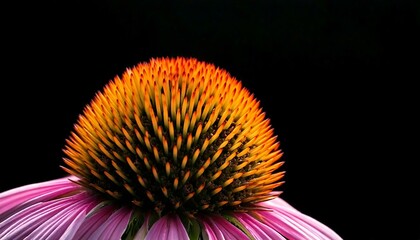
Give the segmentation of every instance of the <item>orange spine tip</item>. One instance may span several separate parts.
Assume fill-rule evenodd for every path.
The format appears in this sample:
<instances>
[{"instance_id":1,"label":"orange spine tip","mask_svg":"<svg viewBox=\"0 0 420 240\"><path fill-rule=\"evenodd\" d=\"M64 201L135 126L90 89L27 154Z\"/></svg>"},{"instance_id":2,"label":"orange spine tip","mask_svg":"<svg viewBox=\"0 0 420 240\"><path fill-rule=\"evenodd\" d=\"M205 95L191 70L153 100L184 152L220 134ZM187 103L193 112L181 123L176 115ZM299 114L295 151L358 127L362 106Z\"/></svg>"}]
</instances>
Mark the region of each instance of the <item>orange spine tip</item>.
<instances>
[{"instance_id":1,"label":"orange spine tip","mask_svg":"<svg viewBox=\"0 0 420 240\"><path fill-rule=\"evenodd\" d=\"M242 185L242 186L234 188L232 191L234 193L239 192L246 189L248 187L246 185Z\"/></svg>"},{"instance_id":2,"label":"orange spine tip","mask_svg":"<svg viewBox=\"0 0 420 240\"><path fill-rule=\"evenodd\" d=\"M125 144L130 152L133 154L137 153L136 152L136 151L133 147L130 142L134 142L132 141L127 140L126 139Z\"/></svg>"},{"instance_id":3,"label":"orange spine tip","mask_svg":"<svg viewBox=\"0 0 420 240\"><path fill-rule=\"evenodd\" d=\"M159 151L158 149L155 145L153 148L154 161L155 160L158 164L160 161Z\"/></svg>"},{"instance_id":4,"label":"orange spine tip","mask_svg":"<svg viewBox=\"0 0 420 240\"><path fill-rule=\"evenodd\" d=\"M192 198L195 194L194 192L193 192L189 194L185 197L184 201L187 201Z\"/></svg>"},{"instance_id":5,"label":"orange spine tip","mask_svg":"<svg viewBox=\"0 0 420 240\"><path fill-rule=\"evenodd\" d=\"M215 195L219 193L223 188L222 187L218 187L212 191L211 194L211 195Z\"/></svg>"},{"instance_id":6,"label":"orange spine tip","mask_svg":"<svg viewBox=\"0 0 420 240\"><path fill-rule=\"evenodd\" d=\"M152 168L152 173L155 179L159 184L160 180L160 179L157 171L155 167L153 165Z\"/></svg>"},{"instance_id":7,"label":"orange spine tip","mask_svg":"<svg viewBox=\"0 0 420 240\"><path fill-rule=\"evenodd\" d=\"M195 176L197 179L199 177L204 173L205 169L204 167L201 167L197 172Z\"/></svg>"},{"instance_id":8,"label":"orange spine tip","mask_svg":"<svg viewBox=\"0 0 420 240\"><path fill-rule=\"evenodd\" d=\"M164 196L168 198L168 189L167 191L166 187L162 187L161 190L164 195Z\"/></svg>"},{"instance_id":9,"label":"orange spine tip","mask_svg":"<svg viewBox=\"0 0 420 240\"><path fill-rule=\"evenodd\" d=\"M114 184L119 185L119 182L115 179L113 175L112 175L106 171L103 172L106 177L111 180Z\"/></svg>"},{"instance_id":10,"label":"orange spine tip","mask_svg":"<svg viewBox=\"0 0 420 240\"><path fill-rule=\"evenodd\" d=\"M222 202L218 202L217 205L218 206L220 207L225 205L229 203L228 201L220 201Z\"/></svg>"},{"instance_id":11,"label":"orange spine tip","mask_svg":"<svg viewBox=\"0 0 420 240\"><path fill-rule=\"evenodd\" d=\"M136 166L135 164L134 166L133 160L132 162L130 157L126 157L126 160L128 164L129 167L130 165L131 171L132 169L135 173L140 174L140 172Z\"/></svg>"},{"instance_id":12,"label":"orange spine tip","mask_svg":"<svg viewBox=\"0 0 420 240\"><path fill-rule=\"evenodd\" d=\"M199 123L196 130L194 138L194 142L197 142L200 137L202 129L202 125L203 124Z\"/></svg>"},{"instance_id":13,"label":"orange spine tip","mask_svg":"<svg viewBox=\"0 0 420 240\"><path fill-rule=\"evenodd\" d=\"M182 180L182 184L186 184L185 183L189 178L191 173L189 172L191 171L187 171L184 176Z\"/></svg>"},{"instance_id":14,"label":"orange spine tip","mask_svg":"<svg viewBox=\"0 0 420 240\"><path fill-rule=\"evenodd\" d=\"M200 149L196 149L194 152L194 153L191 160L191 165L194 165L197 159L200 154Z\"/></svg>"},{"instance_id":15,"label":"orange spine tip","mask_svg":"<svg viewBox=\"0 0 420 240\"><path fill-rule=\"evenodd\" d=\"M171 171L171 167L169 162L167 162L165 166L166 174L168 177L170 175Z\"/></svg>"},{"instance_id":16,"label":"orange spine tip","mask_svg":"<svg viewBox=\"0 0 420 240\"><path fill-rule=\"evenodd\" d=\"M206 184L202 184L197 188L196 193L198 194L205 188Z\"/></svg>"},{"instance_id":17,"label":"orange spine tip","mask_svg":"<svg viewBox=\"0 0 420 240\"><path fill-rule=\"evenodd\" d=\"M150 191L146 191L146 194L150 201L154 202L155 200L153 195Z\"/></svg>"},{"instance_id":18,"label":"orange spine tip","mask_svg":"<svg viewBox=\"0 0 420 240\"><path fill-rule=\"evenodd\" d=\"M143 178L139 175L136 177L138 177L138 181L141 185L142 186L145 188L147 188L147 186Z\"/></svg>"},{"instance_id":19,"label":"orange spine tip","mask_svg":"<svg viewBox=\"0 0 420 240\"><path fill-rule=\"evenodd\" d=\"M177 162L178 156L178 148L175 146L173 146L172 154L174 162Z\"/></svg>"},{"instance_id":20,"label":"orange spine tip","mask_svg":"<svg viewBox=\"0 0 420 240\"><path fill-rule=\"evenodd\" d=\"M173 184L173 186L175 190L179 188L178 187L179 182L178 178L175 178Z\"/></svg>"},{"instance_id":21,"label":"orange spine tip","mask_svg":"<svg viewBox=\"0 0 420 240\"><path fill-rule=\"evenodd\" d=\"M231 178L227 180L222 184L222 187L225 187L231 184L234 180L235 179Z\"/></svg>"},{"instance_id":22,"label":"orange spine tip","mask_svg":"<svg viewBox=\"0 0 420 240\"><path fill-rule=\"evenodd\" d=\"M145 157L143 158L143 162L149 171L150 169L151 171L151 165L149 164L149 160Z\"/></svg>"},{"instance_id":23,"label":"orange spine tip","mask_svg":"<svg viewBox=\"0 0 420 240\"><path fill-rule=\"evenodd\" d=\"M213 181L220 177L220 176L222 173L222 171L220 170L218 171L212 176L210 180Z\"/></svg>"},{"instance_id":24,"label":"orange spine tip","mask_svg":"<svg viewBox=\"0 0 420 240\"><path fill-rule=\"evenodd\" d=\"M188 156L184 156L184 157L181 164L181 168L184 169L185 169L186 165L188 161Z\"/></svg>"},{"instance_id":25,"label":"orange spine tip","mask_svg":"<svg viewBox=\"0 0 420 240\"><path fill-rule=\"evenodd\" d=\"M223 149L218 149L214 155L213 155L211 159L211 163L215 162L220 156L223 151Z\"/></svg>"},{"instance_id":26,"label":"orange spine tip","mask_svg":"<svg viewBox=\"0 0 420 240\"><path fill-rule=\"evenodd\" d=\"M192 134L189 134L187 138L187 140L186 149L189 150L191 149L191 147L193 139Z\"/></svg>"}]
</instances>

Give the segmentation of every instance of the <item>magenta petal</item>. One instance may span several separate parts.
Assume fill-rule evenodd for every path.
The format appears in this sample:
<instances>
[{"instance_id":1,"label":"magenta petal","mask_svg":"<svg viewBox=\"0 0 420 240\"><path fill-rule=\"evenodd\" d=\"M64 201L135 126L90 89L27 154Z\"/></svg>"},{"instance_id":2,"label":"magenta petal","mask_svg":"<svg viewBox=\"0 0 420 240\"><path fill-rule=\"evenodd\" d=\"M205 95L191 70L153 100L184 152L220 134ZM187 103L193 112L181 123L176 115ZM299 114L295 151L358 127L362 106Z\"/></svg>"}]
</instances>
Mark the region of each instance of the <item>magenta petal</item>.
<instances>
[{"instance_id":1,"label":"magenta petal","mask_svg":"<svg viewBox=\"0 0 420 240\"><path fill-rule=\"evenodd\" d=\"M311 239L331 239L338 240L342 238L329 228L325 225L318 221L300 212L288 204L284 200L277 198L272 200L265 202L260 203L261 206L271 209L273 211L259 211L259 214L265 219L266 219L265 223L280 233L285 237L294 239L298 238Z\"/></svg>"},{"instance_id":2,"label":"magenta petal","mask_svg":"<svg viewBox=\"0 0 420 240\"><path fill-rule=\"evenodd\" d=\"M6 236L18 238L18 236L25 236L34 230L45 221L56 215L61 209L66 207L70 204L61 198L56 200L50 201L29 206L21 211L17 212L11 216L7 218L0 223L0 238L6 237Z\"/></svg>"},{"instance_id":3,"label":"magenta petal","mask_svg":"<svg viewBox=\"0 0 420 240\"><path fill-rule=\"evenodd\" d=\"M72 222L75 218L74 214L79 213L76 216L80 214L80 213L81 212L69 212L69 209L64 209L64 210L58 213L53 216L45 221L40 225L25 238L32 239L59 239L61 236L65 231L70 223L66 224L68 220L69 221Z\"/></svg>"},{"instance_id":4,"label":"magenta petal","mask_svg":"<svg viewBox=\"0 0 420 240\"><path fill-rule=\"evenodd\" d=\"M141 240L139 239L145 239L146 236L149 229L148 230L149 222L149 214L146 214L145 217L144 221L141 227L137 232L134 238L134 239L138 240L137 239Z\"/></svg>"},{"instance_id":5,"label":"magenta petal","mask_svg":"<svg viewBox=\"0 0 420 240\"><path fill-rule=\"evenodd\" d=\"M75 195L48 201L29 206L1 221L0 224L0 238L11 239L19 239L30 236L37 236L32 239L39 239L45 234L46 236L57 231L59 236L66 231L76 217L67 217L72 214L76 216L81 212L87 211L92 205L92 199L85 193L80 193Z\"/></svg>"},{"instance_id":6,"label":"magenta petal","mask_svg":"<svg viewBox=\"0 0 420 240\"><path fill-rule=\"evenodd\" d=\"M18 206L24 204L28 205L37 202L48 200L75 190L81 187L73 183L69 179L75 180L78 178L72 177L66 177L58 179L39 183L23 186L0 193L0 214L2 214L9 210Z\"/></svg>"},{"instance_id":7,"label":"magenta petal","mask_svg":"<svg viewBox=\"0 0 420 240\"><path fill-rule=\"evenodd\" d=\"M288 238L293 239L316 239L316 235L315 235L308 229L303 228L303 226L301 226L294 221L289 218L284 216L283 214L279 214L275 212L270 212L266 211L268 212L263 212L259 213L266 219L266 224L275 229L283 235Z\"/></svg>"},{"instance_id":8,"label":"magenta petal","mask_svg":"<svg viewBox=\"0 0 420 240\"><path fill-rule=\"evenodd\" d=\"M92 209L87 215L77 231L74 236L74 239L83 240L87 239L91 239L91 235L110 217L115 210L115 209L112 205L108 205L104 206L101 204Z\"/></svg>"},{"instance_id":9,"label":"magenta petal","mask_svg":"<svg viewBox=\"0 0 420 240\"><path fill-rule=\"evenodd\" d=\"M70 198L68 207L62 209L56 214L45 221L35 230L31 234L26 237L29 239L59 239L65 236L70 236L74 234L83 221L88 211L93 208L96 202L94 199L87 194L83 193L84 194L79 194Z\"/></svg>"},{"instance_id":10,"label":"magenta petal","mask_svg":"<svg viewBox=\"0 0 420 240\"><path fill-rule=\"evenodd\" d=\"M235 216L245 227L254 237L256 240L277 239L286 239L280 234L272 228L259 221L247 213L239 213L235 214Z\"/></svg>"},{"instance_id":11,"label":"magenta petal","mask_svg":"<svg viewBox=\"0 0 420 240\"><path fill-rule=\"evenodd\" d=\"M239 240L248 239L248 236L239 229L224 218L216 215L208 216L201 218L203 225L203 234L206 235L209 240L224 240L222 239L231 240L235 240L235 239Z\"/></svg>"},{"instance_id":12,"label":"magenta petal","mask_svg":"<svg viewBox=\"0 0 420 240\"><path fill-rule=\"evenodd\" d=\"M203 221L203 235L205 235L205 239L210 240L216 240L218 239L218 235L222 236L221 232L220 234L220 229L218 232L214 232L214 231L210 224L209 224L205 221ZM219 238L222 239L224 238Z\"/></svg>"},{"instance_id":13,"label":"magenta petal","mask_svg":"<svg viewBox=\"0 0 420 240\"><path fill-rule=\"evenodd\" d=\"M108 217L105 222L104 222L96 229L91 229L96 232L94 232L89 239L121 239L121 238L125 231L128 225L132 212L132 210L127 208L119 208L114 211L111 216Z\"/></svg>"},{"instance_id":14,"label":"magenta petal","mask_svg":"<svg viewBox=\"0 0 420 240\"><path fill-rule=\"evenodd\" d=\"M145 239L147 240L166 239L189 240L189 236L178 215L174 214L168 214L161 218L156 222L155 222L151 228L148 232Z\"/></svg>"},{"instance_id":15,"label":"magenta petal","mask_svg":"<svg viewBox=\"0 0 420 240\"><path fill-rule=\"evenodd\" d=\"M19 212L15 213L8 218L6 218L2 220L0 218L0 237L4 236L7 232L14 228L15 228L24 222L28 222L30 218L36 217L36 216L44 211L52 210L53 209L53 205L52 204L49 206L45 206L48 204L43 203L39 203L34 205L33 205Z\"/></svg>"},{"instance_id":16,"label":"magenta petal","mask_svg":"<svg viewBox=\"0 0 420 240\"><path fill-rule=\"evenodd\" d=\"M67 222L63 222L60 224L60 228L66 226L66 230L61 234L60 239L74 239L74 236L77 231L85 219L86 213L88 211L81 211L74 217L70 224L67 224ZM52 239L58 239L59 236L56 236L56 232L55 232L51 235L55 238Z\"/></svg>"},{"instance_id":17,"label":"magenta petal","mask_svg":"<svg viewBox=\"0 0 420 240\"><path fill-rule=\"evenodd\" d=\"M37 210L35 211L24 211L14 215L5 221L1 222L0 227L0 239L20 239L25 237L33 231L47 219L55 215L60 207L54 206L45 206L49 204L42 204L41 208L38 207L40 205L34 206ZM27 216L23 213L28 212Z\"/></svg>"}]
</instances>

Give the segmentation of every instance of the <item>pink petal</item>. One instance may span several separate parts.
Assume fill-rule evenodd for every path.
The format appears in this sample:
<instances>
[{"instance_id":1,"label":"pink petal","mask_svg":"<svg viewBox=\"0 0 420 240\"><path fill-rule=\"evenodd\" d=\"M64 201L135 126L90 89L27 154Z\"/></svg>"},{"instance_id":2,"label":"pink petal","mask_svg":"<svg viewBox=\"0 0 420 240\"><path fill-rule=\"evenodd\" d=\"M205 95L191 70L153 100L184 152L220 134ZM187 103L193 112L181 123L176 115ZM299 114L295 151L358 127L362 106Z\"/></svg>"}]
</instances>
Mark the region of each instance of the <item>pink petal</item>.
<instances>
[{"instance_id":1,"label":"pink petal","mask_svg":"<svg viewBox=\"0 0 420 240\"><path fill-rule=\"evenodd\" d=\"M74 216L73 218L74 213L68 212L68 209L63 210L65 211L60 212L52 217L45 221L40 225L33 231L28 235L27 234L26 238L31 239L59 239L62 234L64 233L67 228L69 224L63 227L62 228L63 223L67 223L67 221L72 221L76 218Z\"/></svg>"},{"instance_id":2,"label":"pink petal","mask_svg":"<svg viewBox=\"0 0 420 240\"><path fill-rule=\"evenodd\" d=\"M11 209L23 205L29 205L34 203L52 199L60 195L63 195L72 191L76 190L80 188L80 186L70 181L69 179L75 180L78 178L72 177L67 177L58 179L39 183L23 186L0 193L0 215Z\"/></svg>"},{"instance_id":3,"label":"pink petal","mask_svg":"<svg viewBox=\"0 0 420 240\"><path fill-rule=\"evenodd\" d=\"M0 230L0 238L11 239L18 239L22 238L26 236L36 229L43 221L54 215L60 207L54 206L56 207L51 207L43 205L43 207L38 209L40 211L33 211L33 213L29 212L28 216L20 213L12 216L12 217L1 223Z\"/></svg>"},{"instance_id":4,"label":"pink petal","mask_svg":"<svg viewBox=\"0 0 420 240\"><path fill-rule=\"evenodd\" d=\"M203 239L212 240L223 239L222 234L221 235L220 230L216 229L219 231L215 232L213 229L206 221L203 221L203 235L205 235L205 238ZM220 236L219 238L217 237Z\"/></svg>"},{"instance_id":5,"label":"pink petal","mask_svg":"<svg viewBox=\"0 0 420 240\"><path fill-rule=\"evenodd\" d=\"M59 212L63 207L67 207L69 205L62 199L57 199L57 200L41 203L36 204L29 207L21 211L14 214L0 223L0 233L1 231L0 237L7 236L13 236L13 234L23 235L28 234L35 229L45 221Z\"/></svg>"},{"instance_id":6,"label":"pink petal","mask_svg":"<svg viewBox=\"0 0 420 240\"><path fill-rule=\"evenodd\" d=\"M64 208L59 212L47 220L42 223L37 229L27 236L28 239L60 239L60 237L72 235L76 232L83 221L88 211L90 211L96 203L95 199L94 199L86 194L79 194L78 198L73 198L68 207Z\"/></svg>"},{"instance_id":7,"label":"pink petal","mask_svg":"<svg viewBox=\"0 0 420 240\"><path fill-rule=\"evenodd\" d=\"M91 230L96 231L91 235L90 239L121 239L121 238L125 231L128 225L132 212L132 210L127 208L119 208L114 211L111 216L109 216L97 229L93 229Z\"/></svg>"},{"instance_id":8,"label":"pink petal","mask_svg":"<svg viewBox=\"0 0 420 240\"><path fill-rule=\"evenodd\" d=\"M232 240L236 239L239 240L248 239L248 236L235 226L228 221L222 217L217 215L213 215L207 216L201 218L203 226L203 234L207 236L209 240Z\"/></svg>"},{"instance_id":9,"label":"pink petal","mask_svg":"<svg viewBox=\"0 0 420 240\"><path fill-rule=\"evenodd\" d=\"M266 219L265 223L286 237L294 239L298 238L311 239L331 239L338 240L342 238L329 228L325 225L318 221L300 212L288 204L284 200L277 198L272 200L260 203L259 205L272 209L274 211L259 211L258 213L265 219Z\"/></svg>"},{"instance_id":10,"label":"pink petal","mask_svg":"<svg viewBox=\"0 0 420 240\"><path fill-rule=\"evenodd\" d=\"M259 240L274 239L286 239L280 234L272 228L259 221L247 213L238 213L234 215L245 227L252 235L255 239Z\"/></svg>"},{"instance_id":11,"label":"pink petal","mask_svg":"<svg viewBox=\"0 0 420 240\"><path fill-rule=\"evenodd\" d=\"M312 232L307 229L304 228L294 221L289 218L277 213L273 212L270 212L266 211L268 212L263 212L259 213L266 219L266 224L275 229L283 235L288 238L295 239L314 239L317 237Z\"/></svg>"},{"instance_id":12,"label":"pink petal","mask_svg":"<svg viewBox=\"0 0 420 240\"><path fill-rule=\"evenodd\" d=\"M77 231L80 227L83 222L84 222L86 214L87 211L80 211L74 218L71 223L67 225L66 221L62 223L61 226L65 226L63 225L66 224L66 231L65 231L61 234L60 239L74 239L74 236ZM58 239L58 236L56 236L56 232L52 233L53 239Z\"/></svg>"},{"instance_id":13,"label":"pink petal","mask_svg":"<svg viewBox=\"0 0 420 240\"><path fill-rule=\"evenodd\" d=\"M78 194L31 205L12 215L1 222L0 223L0 238L4 238L19 239L24 237L35 236L33 239L38 239L45 235L45 237L51 234L61 235L68 230L69 226L71 226L74 220L79 219L77 216L82 213L86 214L89 209L93 207L93 198L86 193L80 193Z\"/></svg>"},{"instance_id":14,"label":"pink petal","mask_svg":"<svg viewBox=\"0 0 420 240\"><path fill-rule=\"evenodd\" d=\"M145 219L141 227L137 232L134 238L135 239L145 239L146 236L149 229L148 230L149 220L149 214L146 214L145 217Z\"/></svg>"},{"instance_id":15,"label":"pink petal","mask_svg":"<svg viewBox=\"0 0 420 240\"><path fill-rule=\"evenodd\" d=\"M106 205L104 206L100 204L90 211L87 215L77 231L74 235L74 239L79 239L81 240L90 239L91 235L110 217L115 210L114 206L110 205Z\"/></svg>"},{"instance_id":16,"label":"pink petal","mask_svg":"<svg viewBox=\"0 0 420 240\"><path fill-rule=\"evenodd\" d=\"M189 236L178 215L174 214L169 214L164 216L154 223L150 230L148 232L145 239L147 240L166 239L189 240Z\"/></svg>"}]
</instances>

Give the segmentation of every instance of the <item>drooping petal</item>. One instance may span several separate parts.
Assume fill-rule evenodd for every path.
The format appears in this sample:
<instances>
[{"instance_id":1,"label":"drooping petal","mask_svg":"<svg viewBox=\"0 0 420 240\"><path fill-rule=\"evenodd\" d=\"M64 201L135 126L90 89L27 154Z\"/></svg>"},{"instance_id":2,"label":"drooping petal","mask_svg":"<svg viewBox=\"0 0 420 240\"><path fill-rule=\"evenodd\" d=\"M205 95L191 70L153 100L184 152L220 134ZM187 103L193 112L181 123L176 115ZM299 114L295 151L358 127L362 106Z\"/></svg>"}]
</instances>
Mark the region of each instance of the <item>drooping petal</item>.
<instances>
[{"instance_id":1,"label":"drooping petal","mask_svg":"<svg viewBox=\"0 0 420 240\"><path fill-rule=\"evenodd\" d=\"M213 229L207 222L203 222L203 234L204 240L217 240L218 238L218 234L220 237L220 239L224 239L221 237L223 237L219 230L215 232Z\"/></svg>"},{"instance_id":2,"label":"drooping petal","mask_svg":"<svg viewBox=\"0 0 420 240\"><path fill-rule=\"evenodd\" d=\"M75 216L73 221L68 226L65 232L61 235L60 239L74 239L74 236L77 231L80 227L81 225L84 221L86 216L86 212L88 211L81 211L81 212L76 215L78 216ZM64 222L60 225L64 225L66 223ZM54 238L57 239L57 237ZM88 210L87 208L86 210Z\"/></svg>"},{"instance_id":3,"label":"drooping petal","mask_svg":"<svg viewBox=\"0 0 420 240\"><path fill-rule=\"evenodd\" d=\"M0 222L0 239L20 239L26 237L34 239L42 239L51 236L55 239L67 232L66 234L70 234L77 229L69 229L69 227L76 227L80 226L80 222L83 217L94 205L94 199L86 193L82 192L77 194L64 197L43 202L36 203L20 210L11 215Z\"/></svg>"},{"instance_id":4,"label":"drooping petal","mask_svg":"<svg viewBox=\"0 0 420 240\"><path fill-rule=\"evenodd\" d=\"M134 238L136 240L145 239L146 236L149 230L148 228L149 226L149 214L146 214L145 217L144 221L142 225L138 231L137 232Z\"/></svg>"},{"instance_id":5,"label":"drooping petal","mask_svg":"<svg viewBox=\"0 0 420 240\"><path fill-rule=\"evenodd\" d=\"M278 240L282 239L286 239L279 233L272 228L261 222L256 219L247 213L238 213L234 215L245 227L252 235L256 240L278 239Z\"/></svg>"},{"instance_id":6,"label":"drooping petal","mask_svg":"<svg viewBox=\"0 0 420 240\"><path fill-rule=\"evenodd\" d=\"M95 204L94 199L87 194L80 194L81 196L67 207L63 209L58 213L48 219L44 222L36 229L32 233L27 236L28 239L71 239L71 236L77 231L78 227L82 224L83 220L86 215Z\"/></svg>"},{"instance_id":7,"label":"drooping petal","mask_svg":"<svg viewBox=\"0 0 420 240\"><path fill-rule=\"evenodd\" d=\"M213 215L209 216L204 216L201 218L203 226L203 235L205 239L212 240L235 240L235 239L239 240L248 239L248 236L245 234L238 228L222 217L217 215Z\"/></svg>"},{"instance_id":8,"label":"drooping petal","mask_svg":"<svg viewBox=\"0 0 420 240\"><path fill-rule=\"evenodd\" d=\"M98 228L109 218L115 210L114 206L110 205L103 205L103 203L102 203L100 204L99 204L88 213L80 227L78 229L74 236L74 239L84 240L89 239L91 238L91 234L92 236Z\"/></svg>"},{"instance_id":9,"label":"drooping petal","mask_svg":"<svg viewBox=\"0 0 420 240\"><path fill-rule=\"evenodd\" d=\"M145 239L147 240L166 239L189 240L189 236L178 215L174 214L169 214L164 216L154 223L150 230L148 232Z\"/></svg>"},{"instance_id":10,"label":"drooping petal","mask_svg":"<svg viewBox=\"0 0 420 240\"><path fill-rule=\"evenodd\" d=\"M121 239L128 225L129 220L132 213L132 209L122 207L114 211L111 216L110 216L97 228L92 230L94 231L88 239Z\"/></svg>"},{"instance_id":11,"label":"drooping petal","mask_svg":"<svg viewBox=\"0 0 420 240\"><path fill-rule=\"evenodd\" d=\"M3 207L4 212L0 214L0 239L22 239L24 238L35 239L120 239L126 229L131 214L131 210L127 208L121 208L111 205L105 205L89 192L81 190L80 186L72 182L66 178L51 181L23 187L11 190L2 194L1 204L11 204L11 207Z\"/></svg>"},{"instance_id":12,"label":"drooping petal","mask_svg":"<svg viewBox=\"0 0 420 240\"><path fill-rule=\"evenodd\" d=\"M338 240L343 239L338 234L322 223L300 212L288 204L284 200L277 198L272 200L260 203L258 204L261 206L272 209L272 211L259 211L258 213L264 220L266 224L280 233L287 238L296 239L315 239Z\"/></svg>"},{"instance_id":13,"label":"drooping petal","mask_svg":"<svg viewBox=\"0 0 420 240\"><path fill-rule=\"evenodd\" d=\"M77 177L65 177L63 178L57 179L44 182L27 185L23 186L0 193L0 220L5 217L4 213L11 209L17 209L18 206L27 205L25 206L38 202L49 200L61 195L64 195L70 192L80 189L80 186L70 181L70 180L77 180Z\"/></svg>"}]
</instances>

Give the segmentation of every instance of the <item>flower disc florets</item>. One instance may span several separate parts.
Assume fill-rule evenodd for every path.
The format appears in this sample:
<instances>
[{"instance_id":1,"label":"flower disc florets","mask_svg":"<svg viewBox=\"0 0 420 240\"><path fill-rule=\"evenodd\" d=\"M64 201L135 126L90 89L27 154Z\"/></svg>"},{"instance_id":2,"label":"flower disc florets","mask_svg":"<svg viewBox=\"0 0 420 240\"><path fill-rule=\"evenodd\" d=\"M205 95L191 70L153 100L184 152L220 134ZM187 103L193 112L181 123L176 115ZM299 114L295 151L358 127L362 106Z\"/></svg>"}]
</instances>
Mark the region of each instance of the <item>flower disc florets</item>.
<instances>
[{"instance_id":1,"label":"flower disc florets","mask_svg":"<svg viewBox=\"0 0 420 240\"><path fill-rule=\"evenodd\" d=\"M121 77L116 77L87 105L77 121L64 149L66 166L63 167L67 172L80 178L79 184L122 203L129 202L143 209L153 209L160 214L171 211L192 214L203 211L218 212L222 210L246 210L252 208L254 203L268 200L277 196L272 190L282 184L281 179L285 173L276 171L282 164L279 160L282 153L269 122L254 96L226 71L215 66L192 58L156 58L126 70Z\"/></svg>"}]
</instances>

